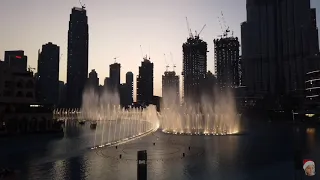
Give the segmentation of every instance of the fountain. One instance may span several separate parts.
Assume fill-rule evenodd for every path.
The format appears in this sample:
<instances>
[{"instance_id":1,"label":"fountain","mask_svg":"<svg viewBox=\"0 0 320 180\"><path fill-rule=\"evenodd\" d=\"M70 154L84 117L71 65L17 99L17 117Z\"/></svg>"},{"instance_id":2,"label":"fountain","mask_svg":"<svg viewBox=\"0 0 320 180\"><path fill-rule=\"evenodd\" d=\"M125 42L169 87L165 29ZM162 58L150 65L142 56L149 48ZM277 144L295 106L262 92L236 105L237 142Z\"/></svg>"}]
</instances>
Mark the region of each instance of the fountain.
<instances>
[{"instance_id":1,"label":"fountain","mask_svg":"<svg viewBox=\"0 0 320 180\"><path fill-rule=\"evenodd\" d=\"M94 140L92 150L100 147L111 146L117 145L141 137L154 131L158 129L159 125L159 121L157 115L155 106L150 106L144 109L130 107L129 109L125 109L121 108L118 94L107 91L103 91L102 93L97 93L93 89L89 89L84 92L83 97L83 103L81 108L77 115L78 120L84 120L93 122L97 122L97 126L95 130Z\"/></svg>"},{"instance_id":2,"label":"fountain","mask_svg":"<svg viewBox=\"0 0 320 180\"><path fill-rule=\"evenodd\" d=\"M214 101L210 98L203 95L199 103L195 104L186 104L182 105L174 99L175 94L168 92L164 98L162 103L161 116L160 118L162 131L166 133L176 134L199 135L225 135L234 134L238 133L239 129L239 115L236 110L235 105L234 99L230 91L226 91L225 93L215 93L215 99Z\"/></svg>"}]
</instances>

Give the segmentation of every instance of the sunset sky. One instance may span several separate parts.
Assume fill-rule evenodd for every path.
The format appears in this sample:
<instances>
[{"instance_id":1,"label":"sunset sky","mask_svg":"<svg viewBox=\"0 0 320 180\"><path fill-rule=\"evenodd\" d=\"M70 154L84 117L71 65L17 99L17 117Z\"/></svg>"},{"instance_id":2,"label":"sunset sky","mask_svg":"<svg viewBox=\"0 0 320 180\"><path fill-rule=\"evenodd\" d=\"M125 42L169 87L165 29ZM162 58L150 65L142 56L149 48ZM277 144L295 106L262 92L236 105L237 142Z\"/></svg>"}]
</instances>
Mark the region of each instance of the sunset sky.
<instances>
[{"instance_id":1,"label":"sunset sky","mask_svg":"<svg viewBox=\"0 0 320 180\"><path fill-rule=\"evenodd\" d=\"M89 72L93 69L97 70L101 85L105 77L109 75L109 64L114 62L114 57L119 57L117 62L121 63L121 81L125 82L125 72L132 71L136 77L142 58L140 44L144 55L149 53L149 46L151 59L155 66L154 73L154 93L161 96L161 76L166 68L164 53L167 54L167 61L171 67L170 52L172 52L177 73L181 75L182 59L182 45L188 37L187 27L185 17L188 17L190 26L193 31L199 31L205 23L206 27L200 35L208 44L208 70L214 71L213 46L213 39L222 33L218 18L223 10L226 23L234 31L234 35L240 37L240 23L246 20L245 0L147 0L83 0L83 4L86 4L89 26ZM67 34L69 17L72 7L80 5L78 0L1 0L0 11L1 32L0 37L0 59L4 59L4 50L24 50L28 58L28 65L37 68L37 53L43 43L52 42L60 47L61 58L60 63L60 80L66 81L67 51ZM320 0L312 0L312 6L317 8L318 27L320 23Z\"/></svg>"}]
</instances>

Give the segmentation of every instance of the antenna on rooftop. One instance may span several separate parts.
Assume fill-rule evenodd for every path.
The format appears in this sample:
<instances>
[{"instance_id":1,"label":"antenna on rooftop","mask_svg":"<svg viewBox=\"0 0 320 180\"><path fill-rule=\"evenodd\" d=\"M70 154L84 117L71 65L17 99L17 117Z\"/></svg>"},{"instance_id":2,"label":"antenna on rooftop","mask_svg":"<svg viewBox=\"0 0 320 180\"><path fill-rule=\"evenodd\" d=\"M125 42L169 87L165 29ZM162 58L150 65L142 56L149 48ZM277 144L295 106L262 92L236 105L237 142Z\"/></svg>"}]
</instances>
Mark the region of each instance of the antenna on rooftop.
<instances>
[{"instance_id":1,"label":"antenna on rooftop","mask_svg":"<svg viewBox=\"0 0 320 180\"><path fill-rule=\"evenodd\" d=\"M143 60L144 58L142 48L141 44L140 46L141 56Z\"/></svg>"},{"instance_id":2,"label":"antenna on rooftop","mask_svg":"<svg viewBox=\"0 0 320 180\"><path fill-rule=\"evenodd\" d=\"M166 54L164 52L164 57L166 65L166 72L168 72L169 64L167 63Z\"/></svg>"}]
</instances>

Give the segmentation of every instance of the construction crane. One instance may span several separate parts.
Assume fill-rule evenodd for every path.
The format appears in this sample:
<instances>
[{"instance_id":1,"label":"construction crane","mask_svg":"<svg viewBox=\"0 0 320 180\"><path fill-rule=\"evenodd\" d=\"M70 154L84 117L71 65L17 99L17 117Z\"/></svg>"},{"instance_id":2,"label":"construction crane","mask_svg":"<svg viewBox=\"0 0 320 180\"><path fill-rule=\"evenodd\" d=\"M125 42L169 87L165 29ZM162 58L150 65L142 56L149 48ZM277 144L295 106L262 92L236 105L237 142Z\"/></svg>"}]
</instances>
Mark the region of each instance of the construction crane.
<instances>
[{"instance_id":1,"label":"construction crane","mask_svg":"<svg viewBox=\"0 0 320 180\"><path fill-rule=\"evenodd\" d=\"M197 35L197 30L196 33L196 37L199 37L201 33L204 29L206 27L206 23L202 28L198 34Z\"/></svg>"},{"instance_id":2,"label":"construction crane","mask_svg":"<svg viewBox=\"0 0 320 180\"><path fill-rule=\"evenodd\" d=\"M221 21L220 17L218 15L217 19L218 17L218 21L221 28L222 33L224 34L224 32L225 32L223 27ZM222 38L223 36L224 35L220 35L218 36Z\"/></svg>"},{"instance_id":3,"label":"construction crane","mask_svg":"<svg viewBox=\"0 0 320 180\"><path fill-rule=\"evenodd\" d=\"M81 0L79 0L80 6L81 4L82 9L85 9L85 4L82 4Z\"/></svg>"},{"instance_id":4,"label":"construction crane","mask_svg":"<svg viewBox=\"0 0 320 180\"><path fill-rule=\"evenodd\" d=\"M168 72L169 65L168 65L166 57L166 54L164 52L164 57L166 65L166 72Z\"/></svg>"},{"instance_id":5,"label":"construction crane","mask_svg":"<svg viewBox=\"0 0 320 180\"><path fill-rule=\"evenodd\" d=\"M193 38L192 30L191 29L189 25L188 19L186 16L187 30L188 28L189 37Z\"/></svg>"},{"instance_id":6,"label":"construction crane","mask_svg":"<svg viewBox=\"0 0 320 180\"><path fill-rule=\"evenodd\" d=\"M223 36L226 37L227 37L229 32L230 32L230 30L229 26L226 25L226 23L223 12L221 10L221 17L223 22L224 28L224 32Z\"/></svg>"},{"instance_id":7,"label":"construction crane","mask_svg":"<svg viewBox=\"0 0 320 180\"><path fill-rule=\"evenodd\" d=\"M116 60L113 62L116 63L118 58L120 57L115 57L112 59Z\"/></svg>"},{"instance_id":8,"label":"construction crane","mask_svg":"<svg viewBox=\"0 0 320 180\"><path fill-rule=\"evenodd\" d=\"M176 66L173 61L173 56L171 52L170 53L170 58L173 65L173 71L175 71Z\"/></svg>"}]
</instances>

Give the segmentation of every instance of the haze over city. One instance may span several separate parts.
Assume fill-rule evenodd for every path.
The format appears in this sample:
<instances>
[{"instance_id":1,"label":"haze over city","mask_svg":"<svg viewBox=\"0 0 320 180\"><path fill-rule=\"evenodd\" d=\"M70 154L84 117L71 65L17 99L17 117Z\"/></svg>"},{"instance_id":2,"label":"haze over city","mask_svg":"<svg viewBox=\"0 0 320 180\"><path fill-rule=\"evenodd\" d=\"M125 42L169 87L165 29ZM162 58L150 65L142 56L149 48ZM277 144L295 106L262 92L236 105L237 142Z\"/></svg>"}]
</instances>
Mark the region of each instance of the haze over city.
<instances>
[{"instance_id":1,"label":"haze over city","mask_svg":"<svg viewBox=\"0 0 320 180\"><path fill-rule=\"evenodd\" d=\"M165 70L164 52L167 56L167 60L172 70L172 64L176 64L176 72L181 75L182 57L182 45L188 37L187 27L185 17L189 18L190 28L194 31L200 31L204 24L207 24L200 36L208 45L208 70L214 71L213 44L212 40L223 34L217 17L223 12L226 23L234 32L234 36L240 37L240 23L246 20L246 0L203 0L195 1L187 0L182 2L166 0L162 1L149 1L145 0L129 1L109 1L98 0L94 1L82 0L86 6L89 26L89 71L96 69L102 85L105 77L109 75L109 64L114 63L114 57L118 57L117 62L121 63L121 81L125 81L125 72L132 71L136 77L142 60L140 46L141 44L143 54L149 54L149 46L151 61L155 63L154 76L154 95L161 95L161 76ZM68 23L72 6L80 7L79 0L70 0L66 1L60 0L53 1L45 0L30 0L26 1L10 0L2 0L0 8L1 15L0 19L2 23L0 38L0 59L3 59L5 50L24 50L28 58L28 65L37 68L37 53L43 44L52 42L60 46L60 80L66 82L67 52L67 39ZM320 7L320 2L316 0L311 0L312 7ZM317 8L317 17L319 25L320 8ZM170 51L173 55L173 63L170 60Z\"/></svg>"}]
</instances>

